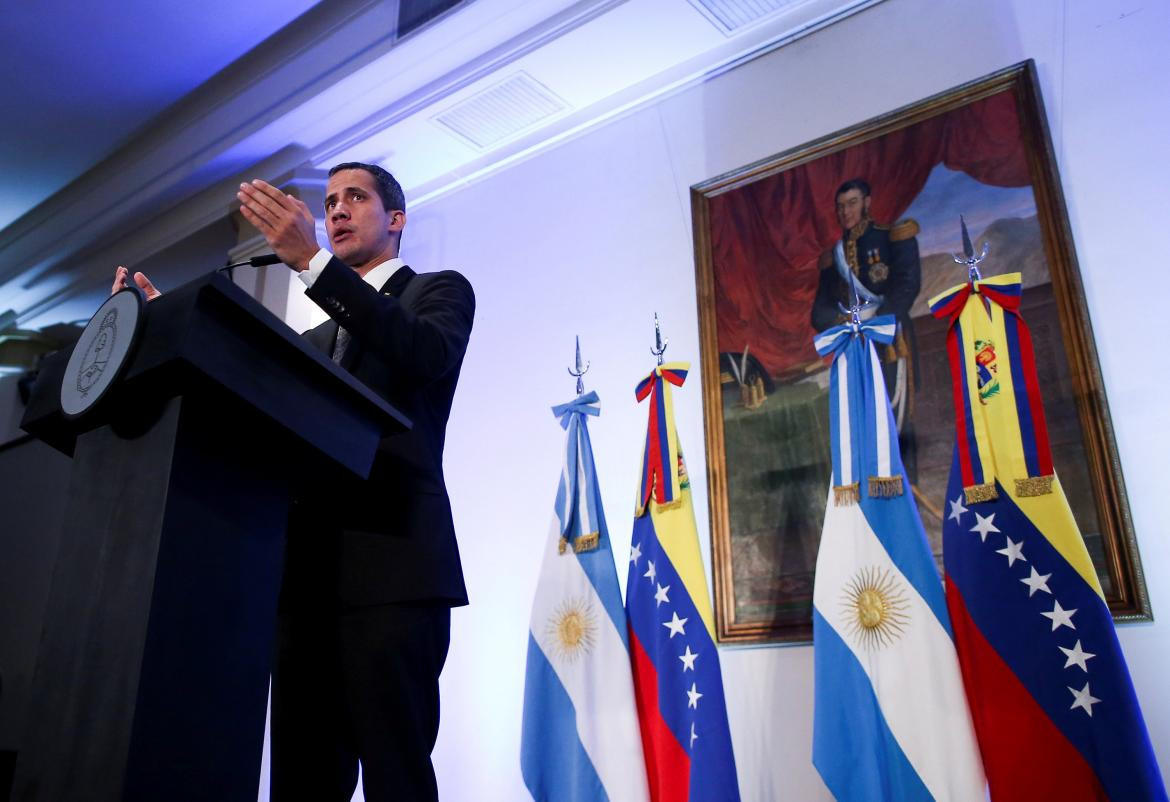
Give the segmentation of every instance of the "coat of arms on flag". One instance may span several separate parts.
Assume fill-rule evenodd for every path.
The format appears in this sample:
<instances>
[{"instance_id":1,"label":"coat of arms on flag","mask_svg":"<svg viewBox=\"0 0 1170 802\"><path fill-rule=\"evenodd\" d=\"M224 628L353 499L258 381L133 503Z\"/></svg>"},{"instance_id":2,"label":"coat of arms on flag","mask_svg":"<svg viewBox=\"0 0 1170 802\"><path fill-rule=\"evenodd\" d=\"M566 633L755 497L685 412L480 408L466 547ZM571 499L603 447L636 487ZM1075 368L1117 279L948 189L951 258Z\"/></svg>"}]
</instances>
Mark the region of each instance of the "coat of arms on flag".
<instances>
[{"instance_id":1,"label":"coat of arms on flag","mask_svg":"<svg viewBox=\"0 0 1170 802\"><path fill-rule=\"evenodd\" d=\"M626 625L617 574L601 501L585 416L599 414L596 392L590 392L552 410L568 433L551 530L544 543L542 566L530 622L521 743L521 770L526 785L536 802L619 802L642 802L649 798L632 681Z\"/></svg>"},{"instance_id":2,"label":"coat of arms on flag","mask_svg":"<svg viewBox=\"0 0 1170 802\"><path fill-rule=\"evenodd\" d=\"M712 608L700 552L690 490L675 424L670 386L682 386L690 366L686 363L659 365L635 390L639 401L649 400L647 435L644 445L626 591L626 602L637 706L651 797L656 802L690 800L708 802L739 799L738 782L727 717L719 659L715 643Z\"/></svg>"},{"instance_id":3,"label":"coat of arms on flag","mask_svg":"<svg viewBox=\"0 0 1170 802\"><path fill-rule=\"evenodd\" d=\"M943 532L947 598L965 684L993 800L1077 799L1166 800L1166 793L1108 609L1089 556L1053 466L1030 332L1019 312L1022 291L1019 273L981 279L969 258L970 280L930 300L932 314L948 322L947 347L951 368L956 424L956 439ZM993 363L986 356L990 343L995 343Z\"/></svg>"},{"instance_id":4,"label":"coat of arms on flag","mask_svg":"<svg viewBox=\"0 0 1170 802\"><path fill-rule=\"evenodd\" d=\"M941 584L920 519L904 477L895 424L874 343L887 344L895 339L895 317L882 316L863 323L858 319L825 331L814 340L819 354L832 357L829 399L833 473L816 570L813 619L815 674L815 700L813 762L833 795L840 800L901 800L916 799L985 800L986 786L964 693Z\"/></svg>"}]
</instances>

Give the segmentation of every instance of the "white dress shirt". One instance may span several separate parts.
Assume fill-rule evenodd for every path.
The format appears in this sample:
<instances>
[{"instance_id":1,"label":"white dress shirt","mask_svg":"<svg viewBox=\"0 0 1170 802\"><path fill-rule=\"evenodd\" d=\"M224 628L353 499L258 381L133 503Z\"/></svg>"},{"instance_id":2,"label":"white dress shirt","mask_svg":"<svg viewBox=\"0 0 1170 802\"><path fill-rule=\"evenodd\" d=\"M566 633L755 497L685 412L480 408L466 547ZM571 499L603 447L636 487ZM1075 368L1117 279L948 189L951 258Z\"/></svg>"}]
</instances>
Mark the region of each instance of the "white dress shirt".
<instances>
[{"instance_id":1,"label":"white dress shirt","mask_svg":"<svg viewBox=\"0 0 1170 802\"><path fill-rule=\"evenodd\" d=\"M363 276L364 281L378 291L397 271L406 265L403 259L396 257L376 266ZM307 270L301 271L298 275L306 287L311 287L315 282L333 255L330 251L322 247L311 259Z\"/></svg>"}]
</instances>

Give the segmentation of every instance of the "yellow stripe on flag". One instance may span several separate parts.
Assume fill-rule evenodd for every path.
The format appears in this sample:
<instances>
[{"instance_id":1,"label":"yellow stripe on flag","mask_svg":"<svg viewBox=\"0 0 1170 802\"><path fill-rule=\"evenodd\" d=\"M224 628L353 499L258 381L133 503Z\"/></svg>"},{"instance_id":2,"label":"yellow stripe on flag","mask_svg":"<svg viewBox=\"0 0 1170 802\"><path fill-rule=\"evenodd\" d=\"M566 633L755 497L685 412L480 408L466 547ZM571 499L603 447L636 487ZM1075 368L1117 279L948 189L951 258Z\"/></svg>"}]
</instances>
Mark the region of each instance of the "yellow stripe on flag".
<instances>
[{"instance_id":1,"label":"yellow stripe on flag","mask_svg":"<svg viewBox=\"0 0 1170 802\"><path fill-rule=\"evenodd\" d=\"M969 368L966 375L979 456L988 482L994 476L1012 500L1092 588L1103 597L1101 586L1058 479L1054 478L1052 494L1021 498L1016 492L1014 479L1028 476L1013 379L1003 310L998 304L990 303L990 314L981 297L973 296L962 312L959 320L963 337L960 345ZM977 372L974 365L976 339L991 344L996 354L994 377L999 383L999 391L984 403L980 401ZM978 284L994 286L1020 283L1019 272L984 279ZM991 432L995 433L993 446Z\"/></svg>"},{"instance_id":2,"label":"yellow stripe on flag","mask_svg":"<svg viewBox=\"0 0 1170 802\"><path fill-rule=\"evenodd\" d=\"M655 532L663 549L681 578L711 637L715 642L715 629L710 595L700 551L690 488L684 488L675 502L662 506L652 501L649 507Z\"/></svg>"}]
</instances>

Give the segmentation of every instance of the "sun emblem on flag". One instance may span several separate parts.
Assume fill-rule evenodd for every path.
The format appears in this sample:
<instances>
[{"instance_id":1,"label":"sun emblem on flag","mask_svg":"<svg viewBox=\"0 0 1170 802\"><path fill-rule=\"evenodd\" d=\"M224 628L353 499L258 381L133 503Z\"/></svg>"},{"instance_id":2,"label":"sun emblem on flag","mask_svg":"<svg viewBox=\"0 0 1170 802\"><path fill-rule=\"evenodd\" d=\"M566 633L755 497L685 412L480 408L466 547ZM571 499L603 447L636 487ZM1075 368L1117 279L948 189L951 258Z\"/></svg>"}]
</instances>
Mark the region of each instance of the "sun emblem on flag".
<instances>
[{"instance_id":1,"label":"sun emblem on flag","mask_svg":"<svg viewBox=\"0 0 1170 802\"><path fill-rule=\"evenodd\" d=\"M846 628L868 651L890 645L900 636L909 620L907 599L903 589L891 571L868 566L855 574L843 590Z\"/></svg>"},{"instance_id":2,"label":"sun emblem on flag","mask_svg":"<svg viewBox=\"0 0 1170 802\"><path fill-rule=\"evenodd\" d=\"M596 640L598 629L596 616L589 601L583 598L569 598L559 604L548 621L547 628L553 650L557 658L571 663L592 651Z\"/></svg>"}]
</instances>

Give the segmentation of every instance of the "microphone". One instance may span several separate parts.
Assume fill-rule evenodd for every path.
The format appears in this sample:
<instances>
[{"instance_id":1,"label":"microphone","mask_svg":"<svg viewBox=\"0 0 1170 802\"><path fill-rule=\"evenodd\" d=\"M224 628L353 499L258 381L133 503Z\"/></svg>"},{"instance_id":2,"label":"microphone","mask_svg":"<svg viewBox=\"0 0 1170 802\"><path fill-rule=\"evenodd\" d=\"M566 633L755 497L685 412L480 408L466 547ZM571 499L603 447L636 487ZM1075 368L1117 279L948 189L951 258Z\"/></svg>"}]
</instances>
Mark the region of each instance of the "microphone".
<instances>
[{"instance_id":1,"label":"microphone","mask_svg":"<svg viewBox=\"0 0 1170 802\"><path fill-rule=\"evenodd\" d=\"M267 266L281 263L281 259L275 254L265 254L248 259L227 264L220 268L215 272L232 269L239 267L254 267Z\"/></svg>"}]
</instances>

